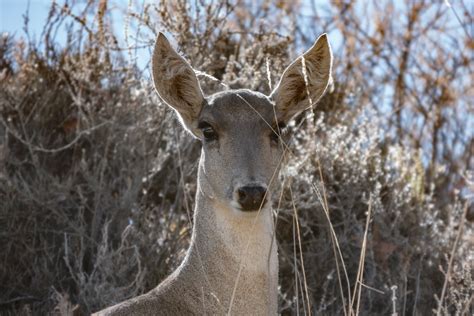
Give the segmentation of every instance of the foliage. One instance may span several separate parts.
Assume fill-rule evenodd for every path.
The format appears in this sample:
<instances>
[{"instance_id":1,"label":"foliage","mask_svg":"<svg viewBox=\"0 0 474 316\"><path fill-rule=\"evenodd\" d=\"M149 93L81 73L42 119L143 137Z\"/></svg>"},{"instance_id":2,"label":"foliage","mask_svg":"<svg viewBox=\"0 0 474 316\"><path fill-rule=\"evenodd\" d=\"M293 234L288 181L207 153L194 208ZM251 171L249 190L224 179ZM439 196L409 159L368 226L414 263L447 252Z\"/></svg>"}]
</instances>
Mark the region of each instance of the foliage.
<instances>
[{"instance_id":1,"label":"foliage","mask_svg":"<svg viewBox=\"0 0 474 316\"><path fill-rule=\"evenodd\" d=\"M415 313L472 314L472 251L469 247L472 225L473 111L469 104L472 81L473 40L467 27L473 16L465 3L388 3L382 8L380 2L335 3L324 6L266 1L257 4L244 0L211 4L206 2L162 1L158 4L131 4L117 12L107 1L53 5L39 41L2 36L0 43L0 250L0 312L6 314L87 313L152 289L181 262L189 241L199 144L183 131L169 109L160 101L135 59L142 50L150 50L158 30L174 34L178 47L200 73L201 84L208 95L221 89L244 87L269 93L290 60L324 31L341 43L335 45L334 87L314 110L296 119L288 164L281 174L281 199L275 201L280 259L280 305L282 314L309 313L307 305L318 314L341 314L352 309L362 314ZM113 14L126 16L125 41L112 31ZM59 45L54 38L56 28L65 27L70 31L66 43ZM448 291L441 298L444 282Z\"/></svg>"}]
</instances>

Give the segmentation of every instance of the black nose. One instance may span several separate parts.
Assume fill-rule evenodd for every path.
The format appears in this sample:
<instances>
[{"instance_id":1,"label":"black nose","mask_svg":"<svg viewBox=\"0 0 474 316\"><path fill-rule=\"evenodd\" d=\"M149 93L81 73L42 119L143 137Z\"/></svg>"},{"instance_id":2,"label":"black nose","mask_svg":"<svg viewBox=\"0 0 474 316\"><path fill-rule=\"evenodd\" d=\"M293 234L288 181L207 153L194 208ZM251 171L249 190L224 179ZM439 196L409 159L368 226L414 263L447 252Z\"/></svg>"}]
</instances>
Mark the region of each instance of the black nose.
<instances>
[{"instance_id":1,"label":"black nose","mask_svg":"<svg viewBox=\"0 0 474 316\"><path fill-rule=\"evenodd\" d=\"M241 206L243 211L255 211L259 209L265 204L264 198L266 193L266 188L259 186L245 186L237 189L238 197L238 201Z\"/></svg>"}]
</instances>

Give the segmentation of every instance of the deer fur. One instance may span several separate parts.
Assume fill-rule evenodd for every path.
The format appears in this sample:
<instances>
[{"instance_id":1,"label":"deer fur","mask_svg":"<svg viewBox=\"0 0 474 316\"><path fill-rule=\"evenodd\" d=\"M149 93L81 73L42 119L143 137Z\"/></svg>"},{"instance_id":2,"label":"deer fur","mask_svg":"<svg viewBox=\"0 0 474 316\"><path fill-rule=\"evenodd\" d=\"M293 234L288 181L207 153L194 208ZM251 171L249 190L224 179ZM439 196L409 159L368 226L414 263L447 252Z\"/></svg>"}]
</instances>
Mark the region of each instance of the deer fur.
<instances>
[{"instance_id":1,"label":"deer fur","mask_svg":"<svg viewBox=\"0 0 474 316\"><path fill-rule=\"evenodd\" d=\"M285 71L277 87L269 96L248 90L231 90L204 97L193 69L172 47L164 35L159 33L152 58L153 79L157 91L163 101L175 110L184 127L203 144L198 170L198 178L193 232L190 247L184 260L178 268L156 288L145 294L100 311L97 315L275 315L278 311L278 260L271 206L271 188L276 179L284 151L281 135L275 135L280 127L319 100L326 90L331 78L332 53L327 38L324 33L309 50L293 62ZM243 207L242 187L265 188L265 196L258 201L261 205L257 209L249 211Z\"/></svg>"}]
</instances>

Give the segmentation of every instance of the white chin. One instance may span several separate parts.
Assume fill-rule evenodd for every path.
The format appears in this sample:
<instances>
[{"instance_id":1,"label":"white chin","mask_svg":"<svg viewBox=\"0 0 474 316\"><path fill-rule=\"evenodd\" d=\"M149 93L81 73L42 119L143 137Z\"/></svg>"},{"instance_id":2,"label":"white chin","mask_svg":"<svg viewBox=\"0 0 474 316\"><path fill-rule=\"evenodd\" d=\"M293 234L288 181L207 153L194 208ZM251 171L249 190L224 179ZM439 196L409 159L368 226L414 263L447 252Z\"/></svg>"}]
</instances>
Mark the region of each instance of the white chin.
<instances>
[{"instance_id":1,"label":"white chin","mask_svg":"<svg viewBox=\"0 0 474 316\"><path fill-rule=\"evenodd\" d=\"M234 214L239 215L237 216L254 217L258 214L266 210L268 206L267 207L268 203L265 204L263 208L259 211L259 210L246 211L242 209L239 203L233 200L230 202L230 206Z\"/></svg>"}]
</instances>

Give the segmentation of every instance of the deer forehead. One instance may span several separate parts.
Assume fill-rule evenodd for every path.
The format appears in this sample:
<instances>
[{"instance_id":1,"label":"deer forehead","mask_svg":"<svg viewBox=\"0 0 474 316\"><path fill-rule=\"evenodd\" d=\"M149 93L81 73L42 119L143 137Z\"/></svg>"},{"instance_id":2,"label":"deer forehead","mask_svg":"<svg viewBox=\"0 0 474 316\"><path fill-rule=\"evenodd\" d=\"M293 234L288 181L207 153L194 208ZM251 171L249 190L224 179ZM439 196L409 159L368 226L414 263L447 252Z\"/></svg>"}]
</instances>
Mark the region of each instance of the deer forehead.
<instances>
[{"instance_id":1,"label":"deer forehead","mask_svg":"<svg viewBox=\"0 0 474 316\"><path fill-rule=\"evenodd\" d=\"M210 97L204 106L199 117L199 121L204 121L213 125L214 128L227 131L244 131L253 130L254 132L269 129L275 121L274 106L273 102L264 94L248 90L238 90L234 91L228 91L217 93Z\"/></svg>"}]
</instances>

